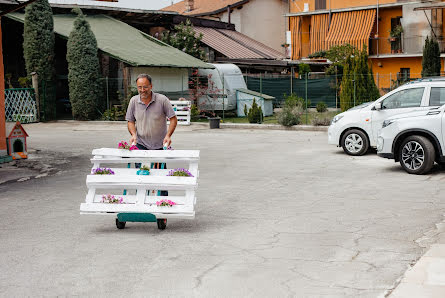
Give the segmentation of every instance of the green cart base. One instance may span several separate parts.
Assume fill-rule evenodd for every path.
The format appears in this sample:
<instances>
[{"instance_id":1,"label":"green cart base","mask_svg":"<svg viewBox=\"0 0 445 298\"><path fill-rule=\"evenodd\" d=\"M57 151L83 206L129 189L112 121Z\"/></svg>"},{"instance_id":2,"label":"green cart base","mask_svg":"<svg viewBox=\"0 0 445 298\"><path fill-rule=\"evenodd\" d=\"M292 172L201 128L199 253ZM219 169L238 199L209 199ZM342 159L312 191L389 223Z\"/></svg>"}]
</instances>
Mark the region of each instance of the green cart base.
<instances>
[{"instance_id":1,"label":"green cart base","mask_svg":"<svg viewBox=\"0 0 445 298\"><path fill-rule=\"evenodd\" d=\"M117 213L116 223L116 227L119 229L124 229L126 224L126 222L157 222L158 229L163 230L166 228L167 223L167 219L157 219L156 216L150 213L119 213L118 215Z\"/></svg>"}]
</instances>

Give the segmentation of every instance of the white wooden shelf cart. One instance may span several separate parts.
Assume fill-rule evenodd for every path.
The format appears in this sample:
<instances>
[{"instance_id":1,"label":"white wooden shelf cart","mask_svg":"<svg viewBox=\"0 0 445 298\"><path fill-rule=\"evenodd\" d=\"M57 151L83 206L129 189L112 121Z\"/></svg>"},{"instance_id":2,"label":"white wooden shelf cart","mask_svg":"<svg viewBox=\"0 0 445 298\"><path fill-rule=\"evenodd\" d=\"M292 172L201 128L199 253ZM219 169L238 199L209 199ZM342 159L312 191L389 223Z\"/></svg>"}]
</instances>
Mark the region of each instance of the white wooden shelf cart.
<instances>
[{"instance_id":1,"label":"white wooden shelf cart","mask_svg":"<svg viewBox=\"0 0 445 298\"><path fill-rule=\"evenodd\" d=\"M170 101L177 117L178 121L178 125L190 125L191 117L191 101Z\"/></svg>"},{"instance_id":2,"label":"white wooden shelf cart","mask_svg":"<svg viewBox=\"0 0 445 298\"><path fill-rule=\"evenodd\" d=\"M168 218L182 218L193 219L195 215L195 206L196 202L195 191L197 189L199 173L198 169L199 155L199 150L128 150L107 148L93 149L92 156L93 169L106 167L111 169L116 173L112 175L88 175L86 181L88 189L85 202L80 205L80 214L94 214L117 215L116 222L116 227L122 230L127 222L157 222L159 229L165 229ZM149 167L162 163L166 163L168 169L151 169L149 175L137 175L138 168L132 168L136 162ZM193 177L166 176L174 168L187 168ZM108 203L102 202L102 196L110 194L123 199L123 203ZM171 207L165 206L157 206L156 202L166 198L178 204ZM169 196L159 196L160 192L155 190L169 190Z\"/></svg>"}]
</instances>

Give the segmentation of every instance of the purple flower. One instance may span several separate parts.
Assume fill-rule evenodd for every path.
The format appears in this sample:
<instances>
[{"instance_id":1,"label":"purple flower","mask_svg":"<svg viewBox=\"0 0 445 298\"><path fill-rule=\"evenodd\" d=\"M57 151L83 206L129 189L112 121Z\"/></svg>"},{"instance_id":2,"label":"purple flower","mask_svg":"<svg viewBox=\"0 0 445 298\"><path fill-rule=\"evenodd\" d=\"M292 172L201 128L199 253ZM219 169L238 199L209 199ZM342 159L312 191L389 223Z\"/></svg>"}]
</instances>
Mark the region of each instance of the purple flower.
<instances>
[{"instance_id":1,"label":"purple flower","mask_svg":"<svg viewBox=\"0 0 445 298\"><path fill-rule=\"evenodd\" d=\"M194 177L187 169L181 168L177 168L179 169L170 170L167 176L177 176L190 177Z\"/></svg>"}]
</instances>

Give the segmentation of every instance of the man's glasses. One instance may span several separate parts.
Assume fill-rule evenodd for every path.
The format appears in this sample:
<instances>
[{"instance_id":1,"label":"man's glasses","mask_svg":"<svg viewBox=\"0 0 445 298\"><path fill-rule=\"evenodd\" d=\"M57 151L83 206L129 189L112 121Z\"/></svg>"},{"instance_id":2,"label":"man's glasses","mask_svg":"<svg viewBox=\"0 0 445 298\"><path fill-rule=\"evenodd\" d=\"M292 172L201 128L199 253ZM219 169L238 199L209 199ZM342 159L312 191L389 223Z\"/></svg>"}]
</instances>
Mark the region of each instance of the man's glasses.
<instances>
[{"instance_id":1,"label":"man's glasses","mask_svg":"<svg viewBox=\"0 0 445 298\"><path fill-rule=\"evenodd\" d=\"M140 90L147 90L151 87L143 86L138 86L137 89Z\"/></svg>"}]
</instances>

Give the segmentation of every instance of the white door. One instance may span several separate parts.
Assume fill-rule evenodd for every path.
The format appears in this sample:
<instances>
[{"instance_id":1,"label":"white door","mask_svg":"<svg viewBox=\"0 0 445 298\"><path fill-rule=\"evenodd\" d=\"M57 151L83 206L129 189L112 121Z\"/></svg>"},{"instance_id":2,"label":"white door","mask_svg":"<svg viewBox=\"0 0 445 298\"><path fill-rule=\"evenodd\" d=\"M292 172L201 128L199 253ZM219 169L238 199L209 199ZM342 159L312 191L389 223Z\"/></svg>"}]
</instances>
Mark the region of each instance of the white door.
<instances>
[{"instance_id":1,"label":"white door","mask_svg":"<svg viewBox=\"0 0 445 298\"><path fill-rule=\"evenodd\" d=\"M384 120L394 115L405 113L421 109L429 109L429 106L422 105L422 101L425 95L426 96L425 87L419 87L415 88L404 89L399 91L385 98L382 102L382 110L372 110L372 130L373 138L375 141L381 128Z\"/></svg>"}]
</instances>

